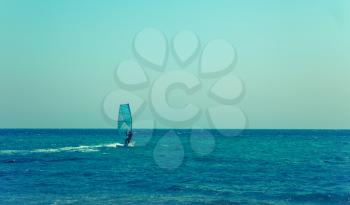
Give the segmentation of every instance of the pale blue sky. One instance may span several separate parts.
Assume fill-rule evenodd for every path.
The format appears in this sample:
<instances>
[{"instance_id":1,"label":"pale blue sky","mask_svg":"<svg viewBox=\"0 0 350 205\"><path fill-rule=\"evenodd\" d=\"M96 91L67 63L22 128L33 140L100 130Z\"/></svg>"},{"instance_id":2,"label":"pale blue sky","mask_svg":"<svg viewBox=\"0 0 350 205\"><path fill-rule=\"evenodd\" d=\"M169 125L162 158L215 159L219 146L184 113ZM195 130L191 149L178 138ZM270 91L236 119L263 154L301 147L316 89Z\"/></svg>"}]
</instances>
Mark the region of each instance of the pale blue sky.
<instances>
[{"instance_id":1,"label":"pale blue sky","mask_svg":"<svg viewBox=\"0 0 350 205\"><path fill-rule=\"evenodd\" d=\"M238 105L247 116L249 128L350 128L350 31L350 3L346 0L311 1L299 0L255 0L249 1L243 0L209 1L205 3L201 1L131 1L35 0L0 0L0 128L106 128L115 126L106 120L102 112L102 102L107 93L118 88L114 78L115 69L122 60L133 57L132 46L135 34L144 28L151 27L159 29L171 40L179 30L190 30L196 33L203 44L212 39L221 38L226 39L233 43L237 51L238 59L235 72L243 80L245 88L244 95Z\"/></svg>"}]
</instances>

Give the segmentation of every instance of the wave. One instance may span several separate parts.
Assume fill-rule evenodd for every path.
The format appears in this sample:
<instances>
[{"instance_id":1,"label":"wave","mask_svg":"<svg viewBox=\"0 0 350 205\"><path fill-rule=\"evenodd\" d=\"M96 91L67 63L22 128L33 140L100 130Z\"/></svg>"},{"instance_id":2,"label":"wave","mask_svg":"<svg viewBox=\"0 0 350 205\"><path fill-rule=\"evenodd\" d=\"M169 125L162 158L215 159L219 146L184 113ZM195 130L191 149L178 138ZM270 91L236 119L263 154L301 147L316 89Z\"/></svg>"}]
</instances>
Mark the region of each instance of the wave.
<instances>
[{"instance_id":1,"label":"wave","mask_svg":"<svg viewBox=\"0 0 350 205\"><path fill-rule=\"evenodd\" d=\"M309 202L330 203L337 203L341 204L344 203L344 204L349 202L350 196L350 194L348 193L313 193L309 194L304 194L296 195L291 197L291 201L300 202Z\"/></svg>"},{"instance_id":2,"label":"wave","mask_svg":"<svg viewBox=\"0 0 350 205\"><path fill-rule=\"evenodd\" d=\"M90 145L70 146L58 148L46 148L30 150L0 150L0 154L10 155L13 154L23 154L42 153L50 153L69 152L97 152L101 149L99 148L114 148L124 146L124 144L118 143L112 143L108 144Z\"/></svg>"}]
</instances>

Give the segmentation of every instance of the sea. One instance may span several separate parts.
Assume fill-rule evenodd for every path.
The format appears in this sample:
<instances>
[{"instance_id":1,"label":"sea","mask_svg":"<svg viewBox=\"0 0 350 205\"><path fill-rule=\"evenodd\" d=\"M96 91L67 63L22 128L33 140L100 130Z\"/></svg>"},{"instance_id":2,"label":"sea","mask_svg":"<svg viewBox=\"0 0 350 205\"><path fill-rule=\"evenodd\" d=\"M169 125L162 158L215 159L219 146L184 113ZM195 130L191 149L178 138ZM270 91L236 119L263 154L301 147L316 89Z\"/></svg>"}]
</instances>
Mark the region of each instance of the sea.
<instances>
[{"instance_id":1,"label":"sea","mask_svg":"<svg viewBox=\"0 0 350 205\"><path fill-rule=\"evenodd\" d=\"M135 130L132 145L127 147L123 146L123 137L119 137L115 129L0 129L0 205L61 204L171 204L240 204L277 205L300 204L304 205L335 204L343 205L350 204L350 130L180 130Z\"/></svg>"}]
</instances>

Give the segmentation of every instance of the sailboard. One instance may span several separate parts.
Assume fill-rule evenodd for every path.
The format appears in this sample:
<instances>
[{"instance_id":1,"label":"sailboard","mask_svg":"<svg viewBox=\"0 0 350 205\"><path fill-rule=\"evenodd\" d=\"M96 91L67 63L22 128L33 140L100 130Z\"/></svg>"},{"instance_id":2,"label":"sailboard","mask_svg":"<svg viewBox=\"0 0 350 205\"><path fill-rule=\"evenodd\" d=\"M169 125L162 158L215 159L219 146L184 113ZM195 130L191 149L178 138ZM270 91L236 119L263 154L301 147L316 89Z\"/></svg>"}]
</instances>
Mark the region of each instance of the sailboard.
<instances>
[{"instance_id":1,"label":"sailboard","mask_svg":"<svg viewBox=\"0 0 350 205\"><path fill-rule=\"evenodd\" d=\"M128 132L131 131L132 133L132 117L130 108L129 104L122 104L119 106L118 123L118 135L123 139L126 137ZM130 142L129 146L131 144Z\"/></svg>"}]
</instances>

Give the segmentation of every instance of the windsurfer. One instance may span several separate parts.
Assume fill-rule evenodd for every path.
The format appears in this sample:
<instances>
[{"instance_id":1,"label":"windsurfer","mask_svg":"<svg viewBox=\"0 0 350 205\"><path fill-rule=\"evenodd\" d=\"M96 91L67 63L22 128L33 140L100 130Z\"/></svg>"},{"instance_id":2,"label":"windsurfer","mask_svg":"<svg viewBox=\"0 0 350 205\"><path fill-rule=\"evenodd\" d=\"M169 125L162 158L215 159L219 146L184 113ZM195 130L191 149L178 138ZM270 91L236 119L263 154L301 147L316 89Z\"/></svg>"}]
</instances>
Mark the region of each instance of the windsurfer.
<instances>
[{"instance_id":1,"label":"windsurfer","mask_svg":"<svg viewBox=\"0 0 350 205\"><path fill-rule=\"evenodd\" d=\"M127 138L125 140L125 146L128 146L131 141L133 135L131 131L128 131L127 134Z\"/></svg>"}]
</instances>

